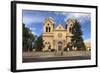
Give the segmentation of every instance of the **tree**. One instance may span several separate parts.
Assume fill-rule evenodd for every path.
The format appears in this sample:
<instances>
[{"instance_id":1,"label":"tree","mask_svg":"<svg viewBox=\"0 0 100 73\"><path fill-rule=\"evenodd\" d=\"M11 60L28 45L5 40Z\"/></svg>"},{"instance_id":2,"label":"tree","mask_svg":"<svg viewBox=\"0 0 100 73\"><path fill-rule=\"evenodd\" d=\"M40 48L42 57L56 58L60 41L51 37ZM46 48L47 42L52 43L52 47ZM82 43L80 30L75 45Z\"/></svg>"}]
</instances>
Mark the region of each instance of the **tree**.
<instances>
[{"instance_id":1,"label":"tree","mask_svg":"<svg viewBox=\"0 0 100 73\"><path fill-rule=\"evenodd\" d=\"M43 41L42 36L38 36L40 37L37 37L37 39L34 44L34 45L36 49L36 51L42 51L42 49L44 45L43 46Z\"/></svg>"},{"instance_id":2,"label":"tree","mask_svg":"<svg viewBox=\"0 0 100 73\"><path fill-rule=\"evenodd\" d=\"M25 24L23 24L23 32L22 30L23 34L22 37L23 35L23 51L32 51L32 43L35 39L34 35L33 35L31 30L29 28L25 27Z\"/></svg>"},{"instance_id":3,"label":"tree","mask_svg":"<svg viewBox=\"0 0 100 73\"><path fill-rule=\"evenodd\" d=\"M81 27L78 21L76 20L75 19L75 23L73 27L72 32L74 36L72 38L72 42L73 46L77 48L79 50L85 50L86 48L86 47L83 41L82 34Z\"/></svg>"}]
</instances>

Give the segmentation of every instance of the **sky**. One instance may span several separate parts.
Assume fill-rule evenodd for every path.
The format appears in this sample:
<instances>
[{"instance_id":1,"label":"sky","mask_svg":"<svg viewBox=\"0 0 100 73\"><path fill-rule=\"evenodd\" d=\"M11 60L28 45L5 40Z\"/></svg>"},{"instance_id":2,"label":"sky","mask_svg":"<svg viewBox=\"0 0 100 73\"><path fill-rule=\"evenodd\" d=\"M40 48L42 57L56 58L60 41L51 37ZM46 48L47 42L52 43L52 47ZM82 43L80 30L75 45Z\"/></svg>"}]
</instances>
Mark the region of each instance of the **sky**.
<instances>
[{"instance_id":1,"label":"sky","mask_svg":"<svg viewBox=\"0 0 100 73\"><path fill-rule=\"evenodd\" d=\"M22 13L23 16L22 17L23 21L22 21L25 25L27 27L31 30L33 34L38 36L42 34L43 32L43 20L44 22L45 18L50 17L52 17L54 20L55 27L57 27L59 23L63 25L65 28L66 23L65 25L66 20L70 18L73 19L77 19L81 26L81 31L82 29L83 35L82 36L84 40L87 40L91 38L91 14L90 13L86 13L74 12L67 12L53 11L43 11L29 10L23 10Z\"/></svg>"}]
</instances>

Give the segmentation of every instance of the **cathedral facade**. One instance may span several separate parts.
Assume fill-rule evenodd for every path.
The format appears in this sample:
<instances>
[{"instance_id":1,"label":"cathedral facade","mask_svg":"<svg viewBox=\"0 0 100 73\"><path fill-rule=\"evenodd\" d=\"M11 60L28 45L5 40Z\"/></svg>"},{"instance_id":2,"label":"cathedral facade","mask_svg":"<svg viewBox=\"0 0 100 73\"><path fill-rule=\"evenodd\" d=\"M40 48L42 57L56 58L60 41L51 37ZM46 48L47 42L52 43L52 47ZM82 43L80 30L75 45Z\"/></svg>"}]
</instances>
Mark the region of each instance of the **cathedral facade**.
<instances>
[{"instance_id":1,"label":"cathedral facade","mask_svg":"<svg viewBox=\"0 0 100 73\"><path fill-rule=\"evenodd\" d=\"M72 31L71 31L74 24L75 24L75 20L71 19L69 19L66 21L66 25L64 25L68 27L65 28L62 24L58 24L58 25L56 28L55 26L53 18L46 18L44 22L43 29L43 36L42 34L43 42L44 46L43 51L51 51L53 49L57 51L62 50L64 50L64 46L65 48L69 42L70 44L71 40L72 36L73 36Z\"/></svg>"}]
</instances>

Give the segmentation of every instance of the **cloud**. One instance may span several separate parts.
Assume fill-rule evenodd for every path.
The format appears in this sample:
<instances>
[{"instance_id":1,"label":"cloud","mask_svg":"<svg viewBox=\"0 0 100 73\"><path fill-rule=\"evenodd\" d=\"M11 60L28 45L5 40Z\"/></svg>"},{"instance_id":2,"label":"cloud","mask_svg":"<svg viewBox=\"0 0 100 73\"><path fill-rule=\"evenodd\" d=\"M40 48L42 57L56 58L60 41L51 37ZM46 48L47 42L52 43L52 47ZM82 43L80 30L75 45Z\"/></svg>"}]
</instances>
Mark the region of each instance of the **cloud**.
<instances>
[{"instance_id":1,"label":"cloud","mask_svg":"<svg viewBox=\"0 0 100 73\"><path fill-rule=\"evenodd\" d=\"M84 17L88 17L89 14L85 13L73 13L73 16L77 18Z\"/></svg>"},{"instance_id":2,"label":"cloud","mask_svg":"<svg viewBox=\"0 0 100 73\"><path fill-rule=\"evenodd\" d=\"M43 14L38 11L27 11L27 10L23 12L23 24L24 22L27 26L28 25L32 23L39 23L43 22L44 16L42 15Z\"/></svg>"},{"instance_id":3,"label":"cloud","mask_svg":"<svg viewBox=\"0 0 100 73\"><path fill-rule=\"evenodd\" d=\"M35 31L37 29L34 27L28 28L32 31Z\"/></svg>"},{"instance_id":4,"label":"cloud","mask_svg":"<svg viewBox=\"0 0 100 73\"><path fill-rule=\"evenodd\" d=\"M23 23L28 24L29 24L33 22L33 19L28 17L23 17Z\"/></svg>"},{"instance_id":5,"label":"cloud","mask_svg":"<svg viewBox=\"0 0 100 73\"><path fill-rule=\"evenodd\" d=\"M37 35L33 30L32 33L32 34Z\"/></svg>"},{"instance_id":6,"label":"cloud","mask_svg":"<svg viewBox=\"0 0 100 73\"><path fill-rule=\"evenodd\" d=\"M33 17L35 16L31 17L23 17L23 23L26 23L24 24L29 25L31 23L38 23L43 22L43 18L39 17Z\"/></svg>"},{"instance_id":7,"label":"cloud","mask_svg":"<svg viewBox=\"0 0 100 73\"><path fill-rule=\"evenodd\" d=\"M62 15L66 16L68 13L69 12L54 12L54 14L58 15Z\"/></svg>"},{"instance_id":8,"label":"cloud","mask_svg":"<svg viewBox=\"0 0 100 73\"><path fill-rule=\"evenodd\" d=\"M82 32L85 32L87 29L86 28L82 28Z\"/></svg>"},{"instance_id":9,"label":"cloud","mask_svg":"<svg viewBox=\"0 0 100 73\"><path fill-rule=\"evenodd\" d=\"M89 42L91 41L90 37L89 39L84 40L84 42L88 43Z\"/></svg>"},{"instance_id":10,"label":"cloud","mask_svg":"<svg viewBox=\"0 0 100 73\"><path fill-rule=\"evenodd\" d=\"M84 20L90 20L90 18L91 18L89 13L68 13L65 19L65 21L70 18L73 19L77 19L81 24L82 22L83 24Z\"/></svg>"},{"instance_id":11,"label":"cloud","mask_svg":"<svg viewBox=\"0 0 100 73\"><path fill-rule=\"evenodd\" d=\"M65 21L69 19L69 18L73 19L77 19L80 23L82 23L86 20L90 20L91 18L91 14L90 13L86 13L74 12L53 12L57 15L61 15L65 16L65 17L64 21L67 22Z\"/></svg>"}]
</instances>

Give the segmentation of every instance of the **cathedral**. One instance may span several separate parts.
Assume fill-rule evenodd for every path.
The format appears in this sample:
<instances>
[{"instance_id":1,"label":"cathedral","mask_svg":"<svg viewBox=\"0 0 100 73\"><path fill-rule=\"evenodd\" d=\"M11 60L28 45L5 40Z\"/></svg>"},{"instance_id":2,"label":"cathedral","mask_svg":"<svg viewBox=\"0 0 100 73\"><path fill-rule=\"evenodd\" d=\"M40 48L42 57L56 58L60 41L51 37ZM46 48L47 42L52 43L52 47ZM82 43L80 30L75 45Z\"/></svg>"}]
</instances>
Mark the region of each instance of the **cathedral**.
<instances>
[{"instance_id":1,"label":"cathedral","mask_svg":"<svg viewBox=\"0 0 100 73\"><path fill-rule=\"evenodd\" d=\"M54 19L50 17L48 19L47 17L44 21L43 28L43 33L42 37L44 46L43 51L51 51L52 49L58 51L63 50L65 46L66 48L67 44L71 42L71 37L73 36L72 32L72 28L75 23L75 20L71 19L68 19L66 22L66 24L64 28L62 24L58 24L58 25L55 29Z\"/></svg>"}]
</instances>

